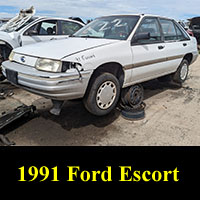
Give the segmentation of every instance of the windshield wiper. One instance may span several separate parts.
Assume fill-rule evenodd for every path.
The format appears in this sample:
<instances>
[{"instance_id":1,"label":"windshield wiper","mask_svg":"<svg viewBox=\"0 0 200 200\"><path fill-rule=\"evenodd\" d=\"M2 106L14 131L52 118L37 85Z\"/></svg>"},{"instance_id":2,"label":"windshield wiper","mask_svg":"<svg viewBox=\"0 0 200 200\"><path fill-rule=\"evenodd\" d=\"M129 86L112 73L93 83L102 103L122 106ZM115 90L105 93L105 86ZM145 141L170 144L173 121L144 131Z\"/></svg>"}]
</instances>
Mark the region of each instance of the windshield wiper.
<instances>
[{"instance_id":1,"label":"windshield wiper","mask_svg":"<svg viewBox=\"0 0 200 200\"><path fill-rule=\"evenodd\" d=\"M68 36L71 37L78 37L72 34Z\"/></svg>"},{"instance_id":2,"label":"windshield wiper","mask_svg":"<svg viewBox=\"0 0 200 200\"><path fill-rule=\"evenodd\" d=\"M103 38L101 37L88 35L82 35L84 36L80 36L78 37L85 38Z\"/></svg>"}]
</instances>

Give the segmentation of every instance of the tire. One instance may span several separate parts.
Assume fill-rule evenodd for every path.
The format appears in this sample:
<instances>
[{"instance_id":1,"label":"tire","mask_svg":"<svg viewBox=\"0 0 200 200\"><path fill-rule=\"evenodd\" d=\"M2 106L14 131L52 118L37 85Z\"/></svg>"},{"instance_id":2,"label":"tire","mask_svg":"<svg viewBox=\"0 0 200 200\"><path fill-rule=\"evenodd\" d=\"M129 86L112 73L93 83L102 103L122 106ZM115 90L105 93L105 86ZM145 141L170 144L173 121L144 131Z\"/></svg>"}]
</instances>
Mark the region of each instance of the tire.
<instances>
[{"instance_id":1,"label":"tire","mask_svg":"<svg viewBox=\"0 0 200 200\"><path fill-rule=\"evenodd\" d=\"M90 82L84 98L83 101L86 108L89 112L97 116L101 116L106 115L112 111L114 109L118 102L120 95L120 85L119 81L113 74L109 73L102 73Z\"/></svg>"},{"instance_id":2,"label":"tire","mask_svg":"<svg viewBox=\"0 0 200 200\"><path fill-rule=\"evenodd\" d=\"M0 81L2 81L6 79L2 73L2 70L0 66Z\"/></svg>"},{"instance_id":3,"label":"tire","mask_svg":"<svg viewBox=\"0 0 200 200\"><path fill-rule=\"evenodd\" d=\"M174 75L173 73L172 80L175 82L181 84L187 79L189 70L189 63L185 58L181 63L179 67L175 73Z\"/></svg>"},{"instance_id":4,"label":"tire","mask_svg":"<svg viewBox=\"0 0 200 200\"><path fill-rule=\"evenodd\" d=\"M129 106L133 109L138 109L141 105L143 101L144 97L144 93L143 88L140 84L136 84L138 85L135 85L131 87L123 89L121 95L121 101L124 107L125 106Z\"/></svg>"}]
</instances>

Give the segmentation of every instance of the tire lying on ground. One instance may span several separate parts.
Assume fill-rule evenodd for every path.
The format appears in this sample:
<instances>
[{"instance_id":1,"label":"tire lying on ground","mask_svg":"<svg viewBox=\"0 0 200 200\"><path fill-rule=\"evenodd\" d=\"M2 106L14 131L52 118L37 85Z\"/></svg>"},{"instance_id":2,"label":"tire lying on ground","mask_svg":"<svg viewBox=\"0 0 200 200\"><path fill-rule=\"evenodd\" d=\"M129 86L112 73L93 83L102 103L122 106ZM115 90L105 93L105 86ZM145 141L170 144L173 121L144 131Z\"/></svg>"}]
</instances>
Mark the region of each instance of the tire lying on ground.
<instances>
[{"instance_id":1,"label":"tire lying on ground","mask_svg":"<svg viewBox=\"0 0 200 200\"><path fill-rule=\"evenodd\" d=\"M119 81L113 74L109 73L106 72L101 74L92 80L89 85L87 89L86 94L83 100L85 106L88 111L93 114L98 116L102 116L107 114L111 112L114 109L118 102L120 95L120 85Z\"/></svg>"},{"instance_id":2,"label":"tire lying on ground","mask_svg":"<svg viewBox=\"0 0 200 200\"><path fill-rule=\"evenodd\" d=\"M146 107L145 103L143 103L144 96L144 92L143 87L139 84L128 88L126 88L122 90L121 99L121 104L120 102L121 108L121 114L123 118L130 120L139 120L144 118L145 116L145 107Z\"/></svg>"}]
</instances>

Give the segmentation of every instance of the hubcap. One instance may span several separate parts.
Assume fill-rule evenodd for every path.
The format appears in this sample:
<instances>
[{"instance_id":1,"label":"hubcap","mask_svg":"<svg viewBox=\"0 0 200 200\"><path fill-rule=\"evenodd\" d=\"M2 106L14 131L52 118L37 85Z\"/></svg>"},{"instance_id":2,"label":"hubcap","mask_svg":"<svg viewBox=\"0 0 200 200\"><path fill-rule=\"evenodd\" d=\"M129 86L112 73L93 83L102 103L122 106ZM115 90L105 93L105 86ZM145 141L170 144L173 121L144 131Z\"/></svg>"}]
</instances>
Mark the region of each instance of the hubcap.
<instances>
[{"instance_id":1,"label":"hubcap","mask_svg":"<svg viewBox=\"0 0 200 200\"><path fill-rule=\"evenodd\" d=\"M181 69L180 76L181 80L185 80L187 76L188 71L188 67L187 64L184 64Z\"/></svg>"},{"instance_id":2,"label":"hubcap","mask_svg":"<svg viewBox=\"0 0 200 200\"><path fill-rule=\"evenodd\" d=\"M117 89L115 84L111 81L107 81L103 83L99 88L97 92L96 101L99 108L104 110L108 109L112 105L115 100L117 93Z\"/></svg>"}]
</instances>

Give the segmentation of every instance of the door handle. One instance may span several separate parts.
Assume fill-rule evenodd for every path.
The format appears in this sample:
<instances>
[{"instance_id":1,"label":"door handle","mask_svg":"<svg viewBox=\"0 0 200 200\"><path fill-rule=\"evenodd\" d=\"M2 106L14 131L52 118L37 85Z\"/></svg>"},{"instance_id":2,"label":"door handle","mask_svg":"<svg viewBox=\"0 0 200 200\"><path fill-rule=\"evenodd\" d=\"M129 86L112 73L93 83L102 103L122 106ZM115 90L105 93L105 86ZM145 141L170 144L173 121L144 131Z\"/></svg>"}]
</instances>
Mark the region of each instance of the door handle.
<instances>
[{"instance_id":1,"label":"door handle","mask_svg":"<svg viewBox=\"0 0 200 200\"><path fill-rule=\"evenodd\" d=\"M187 46L187 43L183 43L183 46Z\"/></svg>"},{"instance_id":2,"label":"door handle","mask_svg":"<svg viewBox=\"0 0 200 200\"><path fill-rule=\"evenodd\" d=\"M159 46L158 47L159 51L160 50L165 48L165 46L161 46L163 45Z\"/></svg>"}]
</instances>

